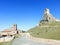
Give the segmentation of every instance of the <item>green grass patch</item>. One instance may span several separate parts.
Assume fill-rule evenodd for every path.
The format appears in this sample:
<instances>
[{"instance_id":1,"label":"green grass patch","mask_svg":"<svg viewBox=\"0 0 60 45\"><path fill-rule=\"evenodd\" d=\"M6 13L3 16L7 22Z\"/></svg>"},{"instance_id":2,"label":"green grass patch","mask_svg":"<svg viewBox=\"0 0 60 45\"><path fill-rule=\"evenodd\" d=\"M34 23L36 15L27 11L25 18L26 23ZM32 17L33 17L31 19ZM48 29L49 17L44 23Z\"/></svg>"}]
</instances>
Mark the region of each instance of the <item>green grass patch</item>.
<instances>
[{"instance_id":1,"label":"green grass patch","mask_svg":"<svg viewBox=\"0 0 60 45\"><path fill-rule=\"evenodd\" d=\"M19 38L21 35L20 34L16 34L15 36L14 34L15 38Z\"/></svg>"},{"instance_id":2,"label":"green grass patch","mask_svg":"<svg viewBox=\"0 0 60 45\"><path fill-rule=\"evenodd\" d=\"M28 31L32 36L40 38L44 38L53 39L60 40L60 23L51 23L47 24L41 24L39 27L35 27L33 28ZM49 26L47 27L40 27L42 26Z\"/></svg>"},{"instance_id":3,"label":"green grass patch","mask_svg":"<svg viewBox=\"0 0 60 45\"><path fill-rule=\"evenodd\" d=\"M12 45L12 42L14 41L11 41L7 42L0 42L0 45Z\"/></svg>"}]
</instances>

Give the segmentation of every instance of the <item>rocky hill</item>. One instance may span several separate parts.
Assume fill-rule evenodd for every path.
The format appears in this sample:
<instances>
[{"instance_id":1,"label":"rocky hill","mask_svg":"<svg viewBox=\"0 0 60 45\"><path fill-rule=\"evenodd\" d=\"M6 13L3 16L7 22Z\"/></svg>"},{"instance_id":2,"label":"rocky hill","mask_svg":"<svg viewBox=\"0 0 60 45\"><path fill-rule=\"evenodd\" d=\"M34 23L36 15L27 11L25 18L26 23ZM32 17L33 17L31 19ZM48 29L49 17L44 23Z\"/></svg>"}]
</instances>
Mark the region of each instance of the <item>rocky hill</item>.
<instances>
[{"instance_id":1,"label":"rocky hill","mask_svg":"<svg viewBox=\"0 0 60 45\"><path fill-rule=\"evenodd\" d=\"M60 40L60 20L59 20L52 16L52 15L49 10L49 9L46 8L44 12L44 15L42 19L38 25L39 26L36 26L28 31L32 36L37 37L43 38L56 39Z\"/></svg>"},{"instance_id":2,"label":"rocky hill","mask_svg":"<svg viewBox=\"0 0 60 45\"><path fill-rule=\"evenodd\" d=\"M60 22L60 20L59 20L56 18L51 14L49 9L47 7L44 11L44 14L41 21L39 22L41 23L45 23L50 22L48 23L55 22Z\"/></svg>"}]
</instances>

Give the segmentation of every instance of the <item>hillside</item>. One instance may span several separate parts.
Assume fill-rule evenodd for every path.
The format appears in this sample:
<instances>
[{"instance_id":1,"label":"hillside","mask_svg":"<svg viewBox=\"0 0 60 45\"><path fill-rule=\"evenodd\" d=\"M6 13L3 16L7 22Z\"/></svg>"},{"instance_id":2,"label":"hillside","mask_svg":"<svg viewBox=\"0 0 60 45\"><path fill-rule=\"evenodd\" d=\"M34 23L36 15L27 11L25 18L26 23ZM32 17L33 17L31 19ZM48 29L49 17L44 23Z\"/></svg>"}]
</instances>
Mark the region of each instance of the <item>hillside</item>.
<instances>
[{"instance_id":1,"label":"hillside","mask_svg":"<svg viewBox=\"0 0 60 45\"><path fill-rule=\"evenodd\" d=\"M60 20L56 18L51 14L49 9L47 7L44 11L44 14L38 25L39 26L36 26L28 31L32 36L37 37L44 38L55 39L60 40Z\"/></svg>"},{"instance_id":2,"label":"hillside","mask_svg":"<svg viewBox=\"0 0 60 45\"><path fill-rule=\"evenodd\" d=\"M28 31L32 36L42 38L55 39L60 40L60 22L55 22L51 23L48 23L42 24L39 26L37 26L33 28Z\"/></svg>"}]
</instances>

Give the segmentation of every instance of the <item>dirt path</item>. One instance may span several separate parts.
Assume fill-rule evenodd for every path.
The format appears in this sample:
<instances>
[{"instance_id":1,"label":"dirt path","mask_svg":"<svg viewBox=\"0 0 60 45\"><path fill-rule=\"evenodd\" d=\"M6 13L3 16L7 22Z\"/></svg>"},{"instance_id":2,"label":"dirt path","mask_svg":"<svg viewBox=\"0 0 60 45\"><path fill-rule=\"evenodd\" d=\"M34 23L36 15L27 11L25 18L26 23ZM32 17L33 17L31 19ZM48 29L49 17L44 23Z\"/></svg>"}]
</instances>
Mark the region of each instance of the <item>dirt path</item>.
<instances>
[{"instance_id":1,"label":"dirt path","mask_svg":"<svg viewBox=\"0 0 60 45\"><path fill-rule=\"evenodd\" d=\"M15 39L13 43L11 44L14 45L51 45L49 44L37 42L30 40L29 40L28 36L30 35L27 33L23 34L22 33L22 37Z\"/></svg>"}]
</instances>

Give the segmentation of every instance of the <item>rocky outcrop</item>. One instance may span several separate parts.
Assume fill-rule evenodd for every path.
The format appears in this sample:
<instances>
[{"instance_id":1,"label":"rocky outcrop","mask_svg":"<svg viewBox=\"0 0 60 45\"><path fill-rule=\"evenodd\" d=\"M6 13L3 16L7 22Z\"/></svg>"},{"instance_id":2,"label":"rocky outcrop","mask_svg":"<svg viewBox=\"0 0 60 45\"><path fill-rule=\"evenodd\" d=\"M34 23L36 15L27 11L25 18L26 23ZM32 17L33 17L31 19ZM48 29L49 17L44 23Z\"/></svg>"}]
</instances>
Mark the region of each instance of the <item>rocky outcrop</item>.
<instances>
[{"instance_id":1,"label":"rocky outcrop","mask_svg":"<svg viewBox=\"0 0 60 45\"><path fill-rule=\"evenodd\" d=\"M57 19L53 16L52 15L47 7L44 12L44 15L41 21L40 22L40 23L45 22L43 23L50 22L60 22L60 20Z\"/></svg>"}]
</instances>

